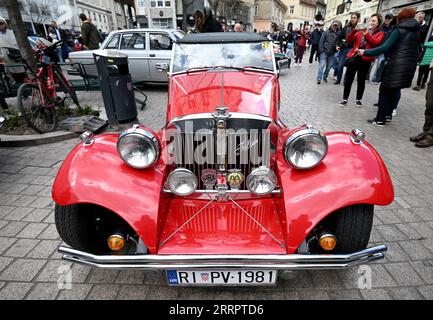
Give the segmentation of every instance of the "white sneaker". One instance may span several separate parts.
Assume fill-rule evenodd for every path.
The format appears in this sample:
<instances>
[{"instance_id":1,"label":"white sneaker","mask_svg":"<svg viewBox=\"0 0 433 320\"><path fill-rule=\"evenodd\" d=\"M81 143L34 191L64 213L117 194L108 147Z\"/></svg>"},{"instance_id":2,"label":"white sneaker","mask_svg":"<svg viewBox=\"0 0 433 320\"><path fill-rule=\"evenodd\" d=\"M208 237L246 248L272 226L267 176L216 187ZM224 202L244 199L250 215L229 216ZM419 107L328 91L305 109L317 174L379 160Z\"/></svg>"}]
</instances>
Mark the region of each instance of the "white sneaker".
<instances>
[{"instance_id":1,"label":"white sneaker","mask_svg":"<svg viewBox=\"0 0 433 320\"><path fill-rule=\"evenodd\" d=\"M397 110L395 108L392 113L392 115L394 118L397 114Z\"/></svg>"}]
</instances>

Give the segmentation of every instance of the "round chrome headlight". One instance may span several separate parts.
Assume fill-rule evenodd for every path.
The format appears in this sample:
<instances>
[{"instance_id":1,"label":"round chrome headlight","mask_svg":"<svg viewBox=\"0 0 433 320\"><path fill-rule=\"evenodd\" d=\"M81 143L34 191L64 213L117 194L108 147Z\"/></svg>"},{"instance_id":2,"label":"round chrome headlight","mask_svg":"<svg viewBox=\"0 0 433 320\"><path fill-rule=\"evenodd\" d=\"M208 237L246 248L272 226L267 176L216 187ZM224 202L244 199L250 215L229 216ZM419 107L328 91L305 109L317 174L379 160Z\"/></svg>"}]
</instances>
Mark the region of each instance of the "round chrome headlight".
<instances>
[{"instance_id":1,"label":"round chrome headlight","mask_svg":"<svg viewBox=\"0 0 433 320\"><path fill-rule=\"evenodd\" d=\"M198 183L197 178L193 172L187 169L183 168L178 168L171 172L168 178L167 183L170 190L175 194L181 196L187 196L193 193L197 189Z\"/></svg>"},{"instance_id":2,"label":"round chrome headlight","mask_svg":"<svg viewBox=\"0 0 433 320\"><path fill-rule=\"evenodd\" d=\"M286 140L284 152L285 154L285 158L290 164L299 169L309 169L314 167L321 163L327 153L328 145L326 137L317 130L310 128L306 128L295 132Z\"/></svg>"},{"instance_id":3,"label":"round chrome headlight","mask_svg":"<svg viewBox=\"0 0 433 320\"><path fill-rule=\"evenodd\" d=\"M265 195L271 193L274 189L277 183L277 179L275 173L267 167L262 166L255 169L248 175L246 183L249 190L253 193L260 195Z\"/></svg>"},{"instance_id":4,"label":"round chrome headlight","mask_svg":"<svg viewBox=\"0 0 433 320\"><path fill-rule=\"evenodd\" d=\"M157 138L150 132L137 126L133 127L121 133L117 145L118 152L123 161L129 166L133 168L142 169L147 168L155 164L159 158L160 152L160 148Z\"/></svg>"}]
</instances>

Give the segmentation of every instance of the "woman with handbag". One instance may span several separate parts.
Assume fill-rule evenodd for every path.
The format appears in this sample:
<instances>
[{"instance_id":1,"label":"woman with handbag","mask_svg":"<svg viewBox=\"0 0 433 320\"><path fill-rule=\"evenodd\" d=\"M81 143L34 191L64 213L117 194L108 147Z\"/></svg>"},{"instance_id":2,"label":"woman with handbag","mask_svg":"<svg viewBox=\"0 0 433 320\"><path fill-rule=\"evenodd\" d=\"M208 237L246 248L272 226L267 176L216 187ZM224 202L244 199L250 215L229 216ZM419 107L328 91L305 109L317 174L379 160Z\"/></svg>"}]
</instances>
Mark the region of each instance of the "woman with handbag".
<instances>
[{"instance_id":1,"label":"woman with handbag","mask_svg":"<svg viewBox=\"0 0 433 320\"><path fill-rule=\"evenodd\" d=\"M421 44L420 25L415 19L416 10L412 8L401 9L397 17L397 25L386 42L376 48L368 50L360 49L357 51L359 55L367 57L373 57L384 53L386 60L386 64L382 76L379 91L379 107L375 118L367 120L369 124L383 126L392 119L392 111L397 107L401 94L401 89L410 88L416 71Z\"/></svg>"},{"instance_id":2,"label":"woman with handbag","mask_svg":"<svg viewBox=\"0 0 433 320\"><path fill-rule=\"evenodd\" d=\"M357 54L358 49L369 49L374 48L380 45L385 35L379 28L382 23L383 17L379 14L373 14L370 18L368 26L364 26L358 25L348 36L345 42L349 44L353 43L353 48L348 52L345 64L347 68L344 85L343 101L339 105L343 107L348 104L348 100L353 82L356 74L357 74L357 84L356 107L362 107L362 100L365 89L365 83L371 63L374 61L375 57L362 57Z\"/></svg>"}]
</instances>

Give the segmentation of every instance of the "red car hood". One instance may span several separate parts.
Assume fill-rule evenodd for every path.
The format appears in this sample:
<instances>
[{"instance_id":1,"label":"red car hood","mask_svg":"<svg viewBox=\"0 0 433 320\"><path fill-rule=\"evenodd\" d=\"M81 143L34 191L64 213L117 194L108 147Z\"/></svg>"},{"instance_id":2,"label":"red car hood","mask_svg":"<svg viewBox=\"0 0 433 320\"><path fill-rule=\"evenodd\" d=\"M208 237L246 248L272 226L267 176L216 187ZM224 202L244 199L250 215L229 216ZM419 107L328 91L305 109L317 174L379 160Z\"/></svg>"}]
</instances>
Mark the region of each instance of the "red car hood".
<instances>
[{"instance_id":1,"label":"red car hood","mask_svg":"<svg viewBox=\"0 0 433 320\"><path fill-rule=\"evenodd\" d=\"M224 105L228 107L230 112L242 112L268 116L276 120L277 110L277 92L278 80L276 76L277 75L246 71L224 72L199 72L176 75L169 78L169 96L167 116L167 121L180 116L198 113L214 112L216 107L221 105L221 84L223 79Z\"/></svg>"}]
</instances>

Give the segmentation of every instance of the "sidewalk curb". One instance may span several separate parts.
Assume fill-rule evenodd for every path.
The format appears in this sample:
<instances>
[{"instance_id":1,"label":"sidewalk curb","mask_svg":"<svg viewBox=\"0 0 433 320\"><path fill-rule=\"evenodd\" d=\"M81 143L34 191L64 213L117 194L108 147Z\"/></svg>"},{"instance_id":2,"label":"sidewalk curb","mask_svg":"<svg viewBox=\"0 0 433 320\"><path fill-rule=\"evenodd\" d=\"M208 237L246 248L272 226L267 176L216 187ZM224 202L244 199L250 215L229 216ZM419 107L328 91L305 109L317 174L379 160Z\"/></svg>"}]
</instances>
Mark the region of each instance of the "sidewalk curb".
<instances>
[{"instance_id":1,"label":"sidewalk curb","mask_svg":"<svg viewBox=\"0 0 433 320\"><path fill-rule=\"evenodd\" d=\"M71 132L61 130L63 131L58 131L49 133L30 135L8 135L0 134L0 147L15 147L32 146L50 143L57 142L78 137L79 137L80 133Z\"/></svg>"}]
</instances>

